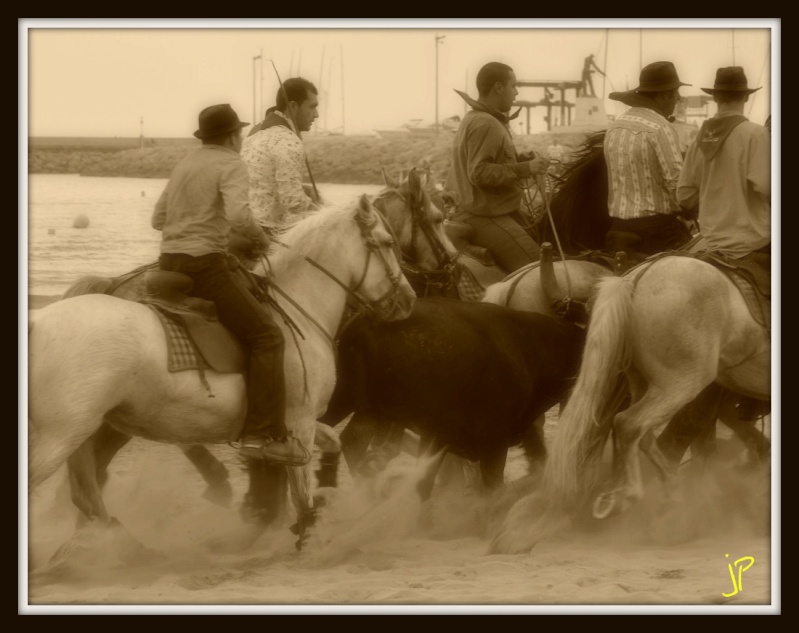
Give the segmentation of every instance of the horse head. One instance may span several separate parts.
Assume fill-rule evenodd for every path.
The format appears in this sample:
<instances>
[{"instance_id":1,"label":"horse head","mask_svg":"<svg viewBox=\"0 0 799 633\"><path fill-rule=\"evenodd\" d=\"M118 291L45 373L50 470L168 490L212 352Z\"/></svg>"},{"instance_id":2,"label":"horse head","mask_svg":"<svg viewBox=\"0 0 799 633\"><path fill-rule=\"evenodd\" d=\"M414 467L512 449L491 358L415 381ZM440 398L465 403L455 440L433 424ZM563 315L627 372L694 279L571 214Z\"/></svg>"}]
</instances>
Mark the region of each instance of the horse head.
<instances>
[{"instance_id":1,"label":"horse head","mask_svg":"<svg viewBox=\"0 0 799 633\"><path fill-rule=\"evenodd\" d=\"M398 320L406 318L410 315L417 295L404 275L401 267L402 257L391 227L375 209L366 195L362 195L354 209L353 217L359 228L366 253L366 262L361 273L357 275L350 292L362 301L361 306L382 320Z\"/></svg>"},{"instance_id":2,"label":"horse head","mask_svg":"<svg viewBox=\"0 0 799 633\"><path fill-rule=\"evenodd\" d=\"M386 188L377 195L373 202L375 207L383 214L395 233L403 256L403 270L421 294L427 294L430 286L449 287L452 283L452 272L458 252L444 231L444 213L432 203L430 195L426 189L423 177L419 175L416 168L412 168L401 182L382 171Z\"/></svg>"},{"instance_id":3,"label":"horse head","mask_svg":"<svg viewBox=\"0 0 799 633\"><path fill-rule=\"evenodd\" d=\"M605 246L605 235L610 226L610 217L608 209L608 198L607 167L603 151L605 131L600 131L589 136L578 149L572 153L572 157L562 175L556 179L558 183L550 201L550 210L561 243L566 255L577 255L586 250L603 250ZM545 219L541 225L541 241L554 241L554 233L549 221Z\"/></svg>"}]
</instances>

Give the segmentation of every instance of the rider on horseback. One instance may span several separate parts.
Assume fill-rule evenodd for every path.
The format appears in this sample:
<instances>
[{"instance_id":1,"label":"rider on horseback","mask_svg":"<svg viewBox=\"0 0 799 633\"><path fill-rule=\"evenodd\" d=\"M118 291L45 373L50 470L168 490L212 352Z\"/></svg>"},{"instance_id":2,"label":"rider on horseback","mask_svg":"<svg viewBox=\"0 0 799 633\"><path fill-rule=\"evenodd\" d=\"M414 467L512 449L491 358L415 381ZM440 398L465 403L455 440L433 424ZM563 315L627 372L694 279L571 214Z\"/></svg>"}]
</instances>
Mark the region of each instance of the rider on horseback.
<instances>
[{"instance_id":1,"label":"rider on horseback","mask_svg":"<svg viewBox=\"0 0 799 633\"><path fill-rule=\"evenodd\" d=\"M522 182L529 177L547 173L548 160L530 153L517 155L510 132L508 114L518 93L516 76L510 66L497 62L491 62L481 67L476 80L479 98L475 101L463 93L458 92L472 107L459 126L453 146L452 163L445 189L456 196L457 210L450 219L470 225L475 229L474 243L488 250L499 265L509 273L527 264L538 261L540 254L539 246L524 228L519 216L523 193Z\"/></svg>"},{"instance_id":2,"label":"rider on horseback","mask_svg":"<svg viewBox=\"0 0 799 633\"><path fill-rule=\"evenodd\" d=\"M672 62L661 61L650 64L641 69L639 86L632 91L610 93L609 98L633 107L612 122L605 135L604 150L608 172L609 197L608 204L612 222L606 237L606 248L612 252L636 252L645 256L677 248L691 240L691 233L677 216L682 212L676 198L676 190L683 159L677 133L668 120L680 98L679 87L687 84L680 81Z\"/></svg>"},{"instance_id":3,"label":"rider on horseback","mask_svg":"<svg viewBox=\"0 0 799 633\"><path fill-rule=\"evenodd\" d=\"M743 114L744 105L758 88L748 89L747 79L741 67L718 68L714 88L701 88L704 92L711 94L718 105L717 115L705 122L686 155L677 190L677 198L683 208L694 211L698 206L698 218L701 232L709 247L734 260L748 259L759 263L770 272L770 187L771 183L770 162L770 134L766 127L750 122Z\"/></svg>"},{"instance_id":4,"label":"rider on horseback","mask_svg":"<svg viewBox=\"0 0 799 633\"><path fill-rule=\"evenodd\" d=\"M176 166L164 191L158 201L152 219L153 227L162 231L160 269L185 274L193 280L193 295L215 302L220 322L232 331L251 352L247 377L247 410L241 438L241 455L247 458L260 458L286 465L304 465L311 455L295 438L288 436L285 424L285 384L283 372L284 341L282 333L270 314L251 293L234 269L227 254L230 230L235 229L255 241L261 250L266 250L269 238L253 219L248 200L248 171L239 154L241 147L241 129L250 124L241 122L229 103L206 107L199 115L199 129L193 134L202 140L203 146L186 157Z\"/></svg>"},{"instance_id":5,"label":"rider on horseback","mask_svg":"<svg viewBox=\"0 0 799 633\"><path fill-rule=\"evenodd\" d=\"M717 115L705 122L688 151L678 185L677 197L684 209L697 210L700 230L709 248L738 265L755 264L762 279L758 285L770 296L771 237L770 230L770 188L771 182L770 159L770 132L766 127L750 122L742 113L750 95L761 88L748 88L747 80L742 67L724 67L717 70L714 87L701 89L712 96L718 105ZM770 410L769 403L746 397L739 400L738 411L740 419L752 420Z\"/></svg>"}]
</instances>

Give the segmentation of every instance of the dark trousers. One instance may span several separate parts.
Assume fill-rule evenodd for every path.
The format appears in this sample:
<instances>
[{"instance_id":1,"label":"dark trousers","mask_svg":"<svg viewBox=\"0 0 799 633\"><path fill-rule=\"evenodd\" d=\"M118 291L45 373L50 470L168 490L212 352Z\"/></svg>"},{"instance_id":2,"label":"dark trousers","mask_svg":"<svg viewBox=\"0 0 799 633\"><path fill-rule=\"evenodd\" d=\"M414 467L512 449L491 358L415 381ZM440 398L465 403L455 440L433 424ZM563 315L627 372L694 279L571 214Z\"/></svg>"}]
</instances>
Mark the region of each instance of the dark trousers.
<instances>
[{"instance_id":1,"label":"dark trousers","mask_svg":"<svg viewBox=\"0 0 799 633\"><path fill-rule=\"evenodd\" d=\"M512 213L499 216L480 216L457 210L452 217L453 221L469 224L475 229L475 234L471 241L476 245L486 249L490 252L499 266L509 273L540 259L540 250L539 246L521 224L520 219L516 213Z\"/></svg>"},{"instance_id":2,"label":"dark trousers","mask_svg":"<svg viewBox=\"0 0 799 633\"><path fill-rule=\"evenodd\" d=\"M674 250L690 241L692 237L687 227L674 215L657 214L652 216L628 219L612 218L611 226L606 235L606 248L612 252L624 251L629 253L634 252L650 255L670 250Z\"/></svg>"},{"instance_id":3,"label":"dark trousers","mask_svg":"<svg viewBox=\"0 0 799 633\"><path fill-rule=\"evenodd\" d=\"M161 254L158 266L163 270L183 273L190 277L194 283L191 295L215 302L219 321L235 334L250 351L249 369L247 377L247 412L244 424L243 435L267 436L280 439L286 436L285 417L284 341L282 332L266 308L256 300L237 273L231 267L227 255L218 252L196 257L184 254Z\"/></svg>"}]
</instances>

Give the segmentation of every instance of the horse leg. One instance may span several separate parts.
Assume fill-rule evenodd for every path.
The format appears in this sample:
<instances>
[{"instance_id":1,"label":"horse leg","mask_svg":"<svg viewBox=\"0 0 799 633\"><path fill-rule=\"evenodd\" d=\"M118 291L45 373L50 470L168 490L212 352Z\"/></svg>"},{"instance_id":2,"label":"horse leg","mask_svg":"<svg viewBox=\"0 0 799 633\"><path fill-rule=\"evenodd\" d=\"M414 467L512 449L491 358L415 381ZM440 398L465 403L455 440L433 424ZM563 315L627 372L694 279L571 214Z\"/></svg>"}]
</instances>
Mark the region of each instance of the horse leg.
<instances>
[{"instance_id":1,"label":"horse leg","mask_svg":"<svg viewBox=\"0 0 799 633\"><path fill-rule=\"evenodd\" d=\"M111 520L102 498L101 485L98 479L98 472L103 471L103 483L107 477L106 467L111 458L125 442L114 446L112 433L103 433L104 425L67 458L67 465L72 503L81 511L82 515L78 520L79 526L95 519L104 524L110 524ZM112 439L106 443L102 442L105 437ZM98 453L101 458L101 463L96 460Z\"/></svg>"},{"instance_id":2,"label":"horse leg","mask_svg":"<svg viewBox=\"0 0 799 633\"><path fill-rule=\"evenodd\" d=\"M689 386L685 385L682 389L676 386L667 393L653 386L649 387L643 396L627 409L617 414L613 420L614 440L617 444L616 458L618 467L615 489L598 497L594 506L594 517L605 518L622 511L643 497L643 484L639 454L640 442L644 438L644 445L649 454L655 454L656 446L653 436L646 437L648 432L671 419L674 413L694 397ZM665 457L661 456L655 458L661 466L667 463Z\"/></svg>"},{"instance_id":3,"label":"horse leg","mask_svg":"<svg viewBox=\"0 0 799 633\"><path fill-rule=\"evenodd\" d=\"M354 476L362 473L363 462L372 439L379 430L378 424L368 416L355 412L340 436L341 447L350 473Z\"/></svg>"},{"instance_id":4,"label":"horse leg","mask_svg":"<svg viewBox=\"0 0 799 633\"><path fill-rule=\"evenodd\" d=\"M431 438L428 448L422 453L421 458L426 458L431 459L423 475L417 483L416 489L422 502L426 502L431 497L432 491L436 478L441 467L448 452L448 448L434 438Z\"/></svg>"},{"instance_id":5,"label":"horse leg","mask_svg":"<svg viewBox=\"0 0 799 633\"><path fill-rule=\"evenodd\" d=\"M763 462L767 460L770 452L770 442L761 431L757 429L755 422L747 420L742 420L737 407L738 395L726 390L720 409L719 419L739 437L746 446L748 451L753 454L757 462Z\"/></svg>"},{"instance_id":6,"label":"horse leg","mask_svg":"<svg viewBox=\"0 0 799 633\"><path fill-rule=\"evenodd\" d=\"M547 452L544 440L543 429L546 417L543 413L529 425L522 439L521 444L528 462L528 470L529 474L536 474L542 470L546 460Z\"/></svg>"},{"instance_id":7,"label":"horse leg","mask_svg":"<svg viewBox=\"0 0 799 633\"><path fill-rule=\"evenodd\" d=\"M322 452L320 459L320 469L316 471L317 483L319 487L337 487L337 470L340 457L342 450L342 444L337 434L328 425L317 423L314 441Z\"/></svg>"},{"instance_id":8,"label":"horse leg","mask_svg":"<svg viewBox=\"0 0 799 633\"><path fill-rule=\"evenodd\" d=\"M705 443L715 429L716 415L722 393L722 388L713 382L705 388L694 400L686 405L670 420L657 439L657 445L661 453L672 463L679 465L688 449L692 444L698 444L691 452L696 452L699 445Z\"/></svg>"},{"instance_id":9,"label":"horse leg","mask_svg":"<svg viewBox=\"0 0 799 633\"><path fill-rule=\"evenodd\" d=\"M504 483L504 474L507 458L507 449L502 448L489 451L480 458L480 469L483 483L486 489L490 492L494 491L501 487Z\"/></svg>"},{"instance_id":10,"label":"horse leg","mask_svg":"<svg viewBox=\"0 0 799 633\"><path fill-rule=\"evenodd\" d=\"M95 473L98 485L102 489L107 481L108 475L107 469L114 456L130 441L131 437L117 430L108 424L104 423L94 435L94 449Z\"/></svg>"},{"instance_id":11,"label":"horse leg","mask_svg":"<svg viewBox=\"0 0 799 633\"><path fill-rule=\"evenodd\" d=\"M292 500L297 514L297 522L290 527L291 532L299 537L295 544L296 550L301 550L309 535L308 531L316 521L316 514L311 493L311 463L304 466L287 468Z\"/></svg>"},{"instance_id":12,"label":"horse leg","mask_svg":"<svg viewBox=\"0 0 799 633\"><path fill-rule=\"evenodd\" d=\"M208 500L223 507L229 507L233 495L231 486L228 480L228 472L225 466L203 445L181 446L184 454L198 470L208 485L203 495Z\"/></svg>"},{"instance_id":13,"label":"horse leg","mask_svg":"<svg viewBox=\"0 0 799 633\"><path fill-rule=\"evenodd\" d=\"M263 460L247 460L247 465L249 476L249 488L245 496L240 512L245 522L259 525L264 527L273 523L286 514L287 508L287 467L269 463Z\"/></svg>"}]
</instances>

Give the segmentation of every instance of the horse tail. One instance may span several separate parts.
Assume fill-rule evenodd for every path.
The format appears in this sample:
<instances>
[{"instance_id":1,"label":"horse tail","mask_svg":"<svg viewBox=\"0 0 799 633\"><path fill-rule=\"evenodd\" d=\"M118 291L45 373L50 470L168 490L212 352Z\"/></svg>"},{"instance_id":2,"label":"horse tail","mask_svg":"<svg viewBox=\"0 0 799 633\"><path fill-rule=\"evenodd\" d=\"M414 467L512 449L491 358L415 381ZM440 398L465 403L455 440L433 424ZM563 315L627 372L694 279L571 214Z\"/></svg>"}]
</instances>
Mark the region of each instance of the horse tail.
<instances>
[{"instance_id":1,"label":"horse tail","mask_svg":"<svg viewBox=\"0 0 799 633\"><path fill-rule=\"evenodd\" d=\"M628 338L632 300L633 284L630 279L622 277L608 277L598 282L598 292L592 312L580 371L569 399L560 416L557 432L545 470L545 484L553 499L564 501L574 500L580 492L589 490L597 473L595 468L590 468L601 456L615 414L627 392L624 371L630 366L631 354Z\"/></svg>"},{"instance_id":2,"label":"horse tail","mask_svg":"<svg viewBox=\"0 0 799 633\"><path fill-rule=\"evenodd\" d=\"M60 299L64 299L87 294L110 294L109 291L112 287L114 279L96 276L84 276L67 289Z\"/></svg>"}]
</instances>

